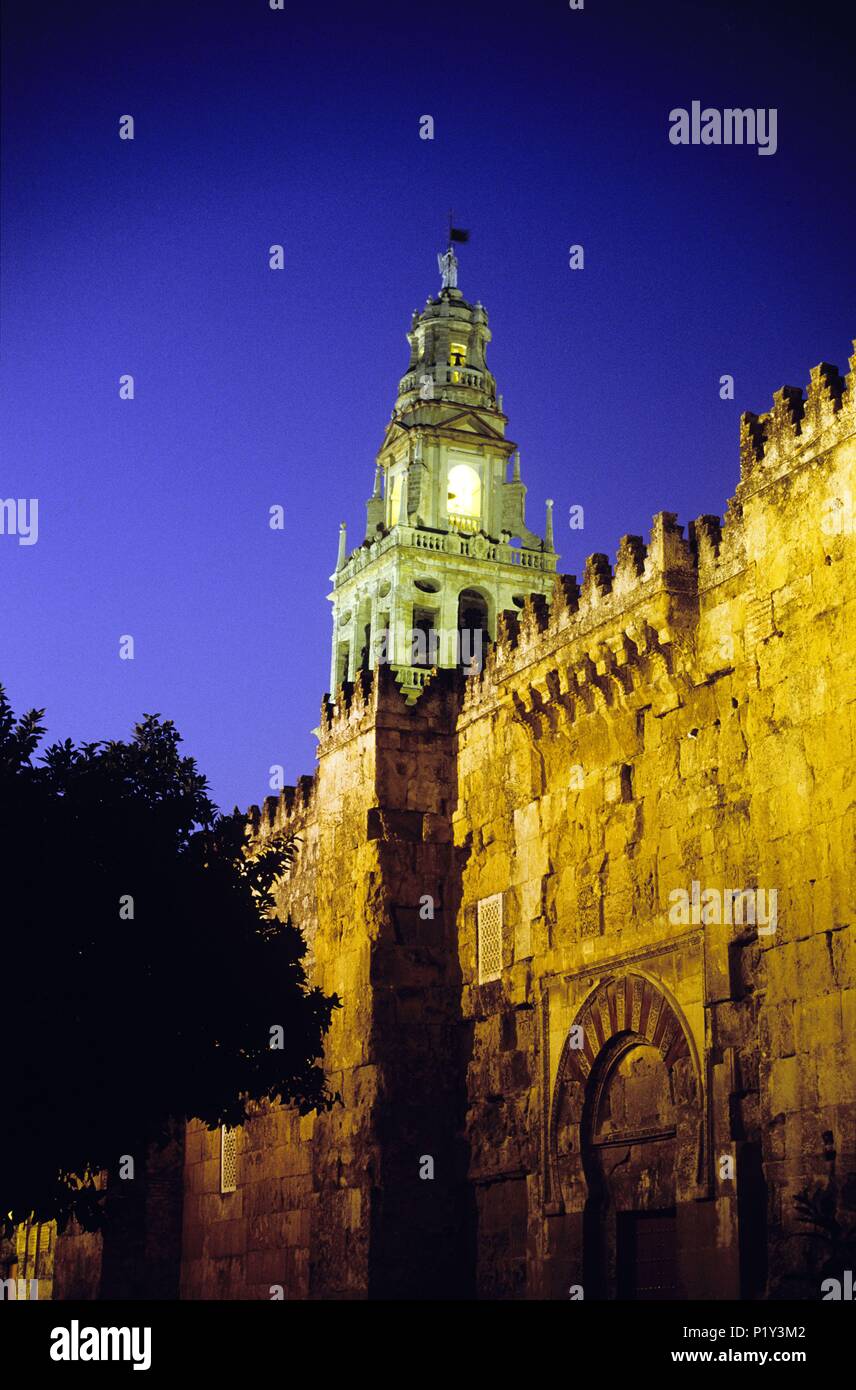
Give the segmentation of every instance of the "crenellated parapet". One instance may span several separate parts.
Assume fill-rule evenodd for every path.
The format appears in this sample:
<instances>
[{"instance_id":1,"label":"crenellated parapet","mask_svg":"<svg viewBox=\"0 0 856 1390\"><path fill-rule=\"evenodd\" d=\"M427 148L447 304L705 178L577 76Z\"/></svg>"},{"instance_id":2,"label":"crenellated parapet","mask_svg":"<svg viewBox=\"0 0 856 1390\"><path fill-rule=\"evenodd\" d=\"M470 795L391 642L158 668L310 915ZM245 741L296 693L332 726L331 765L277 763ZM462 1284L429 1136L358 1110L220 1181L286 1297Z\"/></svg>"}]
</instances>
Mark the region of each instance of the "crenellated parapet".
<instances>
[{"instance_id":1,"label":"crenellated parapet","mask_svg":"<svg viewBox=\"0 0 856 1390\"><path fill-rule=\"evenodd\" d=\"M466 682L465 707L470 710L496 697L504 683L515 674L540 663L573 644L581 652L572 682L556 686L559 693L585 705L598 689L605 700L615 681L620 688L630 688L623 669L636 654L662 654L678 633L692 627L697 615L699 555L715 563L722 537L719 518L705 517L692 525L688 540L673 513L663 512L654 517L648 545L639 536L625 535L620 543L613 568L607 556L598 552L588 556L580 585L574 575L557 575L549 607L541 594L529 594L519 616L504 614L498 619L496 640L489 649L483 671Z\"/></svg>"},{"instance_id":2,"label":"crenellated parapet","mask_svg":"<svg viewBox=\"0 0 856 1390\"><path fill-rule=\"evenodd\" d=\"M319 732L319 755L341 740L343 735L347 737L370 717L377 698L376 673L360 671L352 682L346 681L339 685L334 698L326 692L322 700Z\"/></svg>"},{"instance_id":3,"label":"crenellated parapet","mask_svg":"<svg viewBox=\"0 0 856 1390\"><path fill-rule=\"evenodd\" d=\"M372 672L360 672L356 680L340 686L335 697L325 694L322 701L320 724L317 732L319 765L329 754L380 728L418 733L421 728L426 734L453 727L461 697L463 678L456 670L431 671L418 705L412 706L390 666L382 663ZM283 787L278 796L267 796L261 806L250 805L246 818L246 834L250 847L260 845L273 834L283 833L299 836L319 813L320 766L312 776L302 776L295 785Z\"/></svg>"},{"instance_id":4,"label":"crenellated parapet","mask_svg":"<svg viewBox=\"0 0 856 1390\"><path fill-rule=\"evenodd\" d=\"M283 787L277 796L267 796L261 806L253 805L248 808L246 832L248 839L253 843L260 843L275 834L298 835L315 816L317 791L317 774L300 776L296 785Z\"/></svg>"},{"instance_id":5,"label":"crenellated parapet","mask_svg":"<svg viewBox=\"0 0 856 1390\"><path fill-rule=\"evenodd\" d=\"M823 362L811 369L809 383L805 397L801 388L785 386L774 393L771 410L763 414L746 412L741 416L740 433L741 477L737 492L738 497L750 494L809 458L818 456L852 433L856 427L856 350L850 360L851 371L845 378L834 365Z\"/></svg>"},{"instance_id":6,"label":"crenellated parapet","mask_svg":"<svg viewBox=\"0 0 856 1390\"><path fill-rule=\"evenodd\" d=\"M592 642L586 647L553 653L555 666L549 660L511 685L511 698L515 717L529 729L535 739L557 732L560 725L569 726L586 716L598 713L605 714L619 703L631 708L654 703L655 712L661 703L673 704L672 688L675 675L675 661L672 641L662 639L644 620L640 626L614 634L607 640ZM658 690L664 699L657 700Z\"/></svg>"},{"instance_id":7,"label":"crenellated parapet","mask_svg":"<svg viewBox=\"0 0 856 1390\"><path fill-rule=\"evenodd\" d=\"M621 538L616 558L616 563L611 585L619 596L634 589L645 572L646 548L641 537L634 535L626 535Z\"/></svg>"},{"instance_id":8,"label":"crenellated parapet","mask_svg":"<svg viewBox=\"0 0 856 1390\"><path fill-rule=\"evenodd\" d=\"M605 554L595 553L587 557L580 585L574 576L557 576L549 610L539 594L528 598L517 622L512 615L503 615L482 673L468 680L464 707L471 712L501 696L503 684L522 671L547 661L573 643L584 655L574 680L558 687L564 701L583 701L582 686L599 687L591 672L606 677L635 651L664 654L677 640L693 639L703 607L720 602L715 593L757 560L753 541L748 541L743 509L754 492L793 468L808 463L856 432L855 409L856 353L847 379L826 362L812 369L808 394L786 386L775 393L771 410L765 415L743 414L740 431L741 481L723 519L706 513L689 523L686 536L674 513L664 511L655 515L648 544L634 534L622 537L613 567ZM653 641L636 642L637 632L653 633ZM606 650L614 653L609 659L595 655Z\"/></svg>"},{"instance_id":9,"label":"crenellated parapet","mask_svg":"<svg viewBox=\"0 0 856 1390\"><path fill-rule=\"evenodd\" d=\"M716 564L721 549L723 537L723 528L720 518L713 514L704 514L689 524L689 543L695 555L699 569L707 569Z\"/></svg>"},{"instance_id":10,"label":"crenellated parapet","mask_svg":"<svg viewBox=\"0 0 856 1390\"><path fill-rule=\"evenodd\" d=\"M424 680L419 701L415 705L400 681L401 673L387 663L381 663L372 671L360 672L355 681L340 686L334 699L326 693L322 702L318 750L319 761L335 749L379 726L412 728L424 725L426 729L452 717L451 712L464 678L456 671L436 668L417 668Z\"/></svg>"}]
</instances>

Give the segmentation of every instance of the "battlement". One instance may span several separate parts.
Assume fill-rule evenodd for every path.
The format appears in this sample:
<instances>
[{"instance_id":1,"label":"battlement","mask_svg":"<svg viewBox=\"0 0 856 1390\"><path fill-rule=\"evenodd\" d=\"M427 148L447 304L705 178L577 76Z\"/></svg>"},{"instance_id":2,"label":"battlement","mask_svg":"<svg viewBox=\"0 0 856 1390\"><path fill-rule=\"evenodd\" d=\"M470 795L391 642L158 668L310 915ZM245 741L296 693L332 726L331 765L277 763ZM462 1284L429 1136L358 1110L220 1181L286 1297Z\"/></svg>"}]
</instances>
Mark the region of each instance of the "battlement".
<instances>
[{"instance_id":1,"label":"battlement","mask_svg":"<svg viewBox=\"0 0 856 1390\"><path fill-rule=\"evenodd\" d=\"M805 397L801 388L785 386L774 393L771 411L761 414L743 412L740 423L740 446L741 480L739 490L753 490L777 474L781 466L793 466L807 453L818 454L836 443L856 428L856 339L850 360L851 371L845 378L834 365L823 362L811 369L810 380Z\"/></svg>"},{"instance_id":2,"label":"battlement","mask_svg":"<svg viewBox=\"0 0 856 1390\"><path fill-rule=\"evenodd\" d=\"M519 693L522 688L515 684L513 697L520 717L547 718L548 708L564 707L572 718L574 709L590 712L613 704L613 694L620 690L627 697L644 682L672 674L675 664L673 651L676 634L668 623L653 624L645 614L609 633L605 619L594 628L563 621L562 610L569 589L575 588L574 576L560 576L552 609L545 619L539 613L536 604L527 604L519 624L504 624L500 640L490 648L483 672L467 680L463 713L476 713L479 706L496 698L503 683L527 667L547 663L578 636L580 644L570 647L570 659L556 659L556 667L541 680L534 679L529 689L529 701Z\"/></svg>"},{"instance_id":3,"label":"battlement","mask_svg":"<svg viewBox=\"0 0 856 1390\"><path fill-rule=\"evenodd\" d=\"M317 774L300 776L296 785L283 787L278 796L267 796L261 806L253 805L248 808L246 833L249 840L253 842L262 841L276 833L297 834L314 815L317 789Z\"/></svg>"},{"instance_id":4,"label":"battlement","mask_svg":"<svg viewBox=\"0 0 856 1390\"><path fill-rule=\"evenodd\" d=\"M686 536L674 513L664 511L655 515L648 545L637 535L624 535L619 544L614 566L602 552L588 556L579 586L574 575L558 575L549 607L540 595L530 595L518 619L502 615L482 673L468 680L464 707L470 709L496 693L495 687L513 673L548 658L554 650L576 640L587 655L579 672L594 670L617 657L625 663L635 650L667 650L675 639L674 622L694 627L699 620L700 596L746 568L748 559L742 507L752 493L798 464L812 460L856 432L856 352L847 379L833 366L824 362L813 368L806 398L797 388L784 387L775 393L771 411L765 415L744 414L740 420L741 480L723 519L706 513L689 523ZM654 643L638 638L645 631L654 633ZM655 601L666 594L674 601L668 604ZM597 658L605 650L612 652L612 658Z\"/></svg>"},{"instance_id":5,"label":"battlement","mask_svg":"<svg viewBox=\"0 0 856 1390\"><path fill-rule=\"evenodd\" d=\"M398 683L395 670L385 663L371 671L360 672L356 680L340 686L334 698L327 692L322 699L318 752L319 760L373 728L381 726L390 731L398 730L414 735L434 733L452 728L460 705L464 682L463 676L455 670L433 670L417 703L412 705ZM246 835L250 844L256 844L276 833L298 834L315 818L318 807L319 773L317 769L313 775L301 777L295 786L287 786L276 796L267 796L261 806L251 805L247 812Z\"/></svg>"},{"instance_id":6,"label":"battlement","mask_svg":"<svg viewBox=\"0 0 856 1390\"><path fill-rule=\"evenodd\" d=\"M335 700L327 693L323 700L318 754L321 759L329 752L375 724L410 730L437 728L446 724L463 688L463 677L457 670L437 668L423 670L425 678L416 703L401 686L397 669L383 662L371 671L360 672L356 680L339 686Z\"/></svg>"},{"instance_id":7,"label":"battlement","mask_svg":"<svg viewBox=\"0 0 856 1390\"><path fill-rule=\"evenodd\" d=\"M571 724L578 716L606 710L620 697L633 705L636 692L644 692L644 701L649 704L652 688L664 687L676 672L671 640L662 640L658 632L643 620L638 626L608 641L596 642L567 661L557 661L555 666L526 684L517 684L511 689L515 715L538 739L546 729L554 730L560 715ZM654 701L656 714L661 701Z\"/></svg>"},{"instance_id":8,"label":"battlement","mask_svg":"<svg viewBox=\"0 0 856 1390\"><path fill-rule=\"evenodd\" d=\"M574 575L557 575L550 604L540 594L529 594L519 615L500 614L496 640L489 648L483 671L466 682L465 708L484 699L492 687L515 671L545 658L556 648L578 639L596 655L584 658L580 678L602 666L628 661L634 652L658 651L673 639L664 605L653 602L666 594L689 600L692 610L696 610L700 563L716 565L723 538L719 518L704 515L691 525L687 539L674 513L664 512L655 515L648 545L637 535L625 535L620 542L613 567L605 553L594 553L587 558L580 584ZM615 626L619 619L622 634L611 657L597 634ZM645 615L656 607L658 627L650 626L649 617L634 611L646 603Z\"/></svg>"}]
</instances>

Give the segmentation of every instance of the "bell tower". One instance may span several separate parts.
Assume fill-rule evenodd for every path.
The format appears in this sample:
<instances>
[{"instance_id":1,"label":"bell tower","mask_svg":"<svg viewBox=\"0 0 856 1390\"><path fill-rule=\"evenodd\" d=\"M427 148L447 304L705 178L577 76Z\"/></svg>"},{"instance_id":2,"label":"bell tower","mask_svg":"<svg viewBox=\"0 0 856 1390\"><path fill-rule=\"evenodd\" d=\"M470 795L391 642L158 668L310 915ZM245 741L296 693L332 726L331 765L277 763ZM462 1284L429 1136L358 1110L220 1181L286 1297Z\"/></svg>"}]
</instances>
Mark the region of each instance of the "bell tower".
<instances>
[{"instance_id":1,"label":"bell tower","mask_svg":"<svg viewBox=\"0 0 856 1390\"><path fill-rule=\"evenodd\" d=\"M500 612L518 613L528 593L551 595L558 557L553 547L551 500L547 502L544 538L528 530L525 523L526 488L521 479L519 452L505 434L507 420L486 357L491 335L484 306L468 302L457 287L458 262L452 244L438 259L442 287L412 319L407 338L411 353L376 460L373 494L368 501L365 539L348 554L344 522L340 528L338 561L332 580L333 629L330 691L380 662L389 662L410 703L417 698L435 668L480 668L486 643L494 639Z\"/></svg>"}]
</instances>

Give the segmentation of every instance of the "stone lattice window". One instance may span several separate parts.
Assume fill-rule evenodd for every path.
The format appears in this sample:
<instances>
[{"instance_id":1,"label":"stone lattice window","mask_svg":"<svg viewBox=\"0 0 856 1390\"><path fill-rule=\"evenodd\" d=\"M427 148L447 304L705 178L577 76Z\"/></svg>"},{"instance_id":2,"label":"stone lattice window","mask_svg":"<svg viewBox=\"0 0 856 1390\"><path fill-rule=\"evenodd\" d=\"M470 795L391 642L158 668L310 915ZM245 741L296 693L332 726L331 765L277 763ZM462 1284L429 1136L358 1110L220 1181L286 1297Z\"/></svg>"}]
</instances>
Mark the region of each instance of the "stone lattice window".
<instances>
[{"instance_id":1,"label":"stone lattice window","mask_svg":"<svg viewBox=\"0 0 856 1390\"><path fill-rule=\"evenodd\" d=\"M237 1184L237 1153L236 1130L227 1126L221 1126L220 1134L221 1138L220 1171L220 1189L221 1193L235 1192Z\"/></svg>"},{"instance_id":2,"label":"stone lattice window","mask_svg":"<svg viewBox=\"0 0 856 1390\"><path fill-rule=\"evenodd\" d=\"M502 969L502 894L496 894L478 902L478 983L482 984L500 978Z\"/></svg>"}]
</instances>

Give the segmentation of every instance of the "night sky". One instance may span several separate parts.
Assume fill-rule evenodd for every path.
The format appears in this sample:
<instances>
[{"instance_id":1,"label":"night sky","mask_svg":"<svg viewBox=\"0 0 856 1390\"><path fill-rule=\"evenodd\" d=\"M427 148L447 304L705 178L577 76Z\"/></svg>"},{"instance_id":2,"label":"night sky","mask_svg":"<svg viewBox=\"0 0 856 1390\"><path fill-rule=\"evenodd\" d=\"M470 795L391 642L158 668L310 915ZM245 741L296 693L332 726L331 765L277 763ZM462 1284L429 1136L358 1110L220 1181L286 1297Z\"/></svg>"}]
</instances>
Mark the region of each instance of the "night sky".
<instances>
[{"instance_id":1,"label":"night sky","mask_svg":"<svg viewBox=\"0 0 856 1390\"><path fill-rule=\"evenodd\" d=\"M531 528L543 532L545 497L554 497L560 569L579 575L588 552L614 553L622 533L648 534L654 512L722 513L738 479L738 413L766 410L776 387L806 384L810 366L827 359L845 370L856 323L852 302L854 205L852 43L822 5L696 3L516 3L295 5L273 12L267 0L127 0L111 3L5 3L2 351L3 422L0 497L39 498L38 543L0 534L0 676L17 710L45 706L50 739L125 738L144 711L173 718L225 809L262 800L273 763L292 781L314 768L314 727L329 673L329 589L340 519L348 520L349 548L361 541L376 454L406 362L410 312L435 293L448 208L472 236L460 253L460 289L487 306L493 337L489 358L521 456ZM668 112L692 104L778 109L778 150L671 145ZM270 244L285 246L285 270L268 269ZM569 246L584 245L585 270L569 270ZM585 530L568 529L570 505L585 507ZM135 400L119 400L121 374L134 374ZM135 660L119 660L121 635L134 635ZM271 505L285 506L285 530L269 529ZM122 115L134 115L135 140L118 139ZM734 375L735 400L720 400L719 378ZM435 118L434 141L418 138L423 114Z\"/></svg>"}]
</instances>

